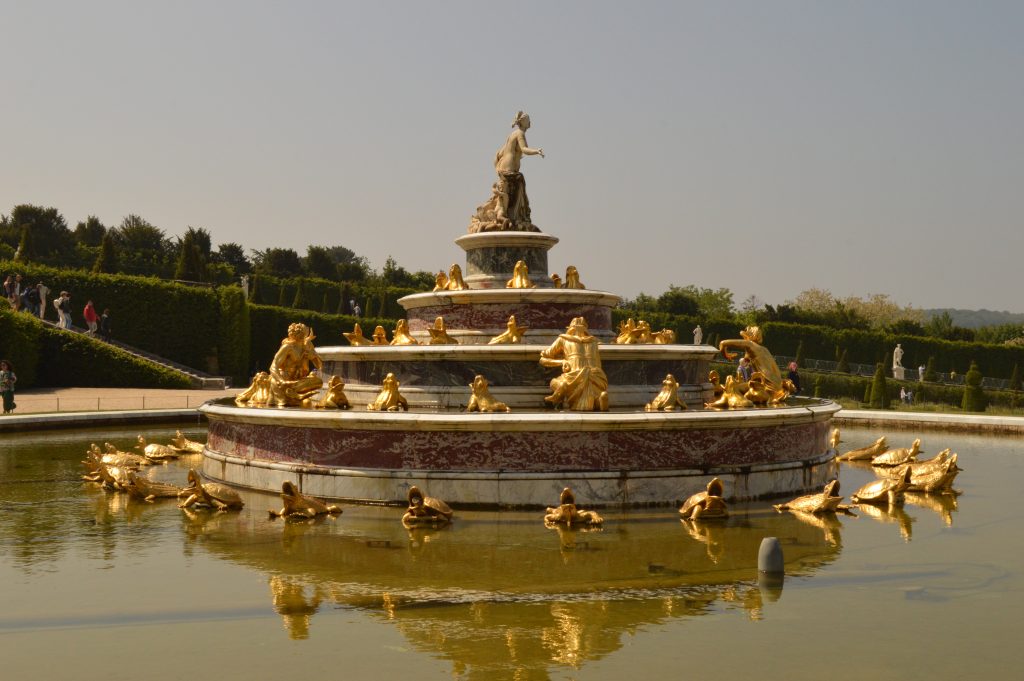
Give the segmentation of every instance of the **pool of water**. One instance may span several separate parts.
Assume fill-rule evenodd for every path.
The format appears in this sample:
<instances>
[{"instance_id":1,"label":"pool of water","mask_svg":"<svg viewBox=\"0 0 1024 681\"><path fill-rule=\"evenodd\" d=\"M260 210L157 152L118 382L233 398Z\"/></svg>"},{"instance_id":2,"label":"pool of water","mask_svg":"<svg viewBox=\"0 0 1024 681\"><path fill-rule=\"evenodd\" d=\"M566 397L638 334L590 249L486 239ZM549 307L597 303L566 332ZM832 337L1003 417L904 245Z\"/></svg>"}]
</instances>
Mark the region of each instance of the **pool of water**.
<instances>
[{"instance_id":1,"label":"pool of water","mask_svg":"<svg viewBox=\"0 0 1024 681\"><path fill-rule=\"evenodd\" d=\"M892 513L867 508L828 521L777 513L766 503L733 505L727 523L681 524L673 508L607 513L603 531L561 532L545 528L536 512L458 512L450 529L409 532L398 522L404 509L348 506L338 518L312 522L270 520L267 511L281 506L274 495L244 492L245 510L234 513L183 512L173 500L142 503L79 481L82 455L90 442L110 441L129 450L138 430L7 435L0 442L0 646L5 678L168 679L203 677L260 679L286 674L475 679L620 679L635 676L819 679L823 678L924 679L1005 675L1019 657L1010 639L1024 602L1024 511L1017 500L1024 477L1024 441L923 432L924 457L950 446L960 454L959 498L911 496L904 508ZM765 536L781 539L788 573L782 586L758 585L755 558ZM190 459L144 469L154 479L184 484ZM869 468L844 466L840 475L845 495L874 477ZM883 432L848 429L841 449L863 447ZM891 445L908 446L915 434L888 433ZM149 441L165 442L174 431L148 429ZM202 440L201 429L185 433Z\"/></svg>"}]
</instances>

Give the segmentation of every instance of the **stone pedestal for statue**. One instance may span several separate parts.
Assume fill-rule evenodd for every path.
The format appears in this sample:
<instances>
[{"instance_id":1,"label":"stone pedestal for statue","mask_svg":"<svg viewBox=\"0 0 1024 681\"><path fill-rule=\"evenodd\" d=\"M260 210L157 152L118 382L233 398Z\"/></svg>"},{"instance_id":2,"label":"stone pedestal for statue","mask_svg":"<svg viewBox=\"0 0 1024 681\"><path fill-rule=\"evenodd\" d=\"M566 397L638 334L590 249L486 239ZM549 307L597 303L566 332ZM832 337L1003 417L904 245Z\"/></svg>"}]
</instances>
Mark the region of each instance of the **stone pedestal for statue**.
<instances>
[{"instance_id":1,"label":"stone pedestal for statue","mask_svg":"<svg viewBox=\"0 0 1024 681\"><path fill-rule=\"evenodd\" d=\"M893 367L892 372L893 370L893 375L894 379L901 380L905 380L905 368L901 366L897 367Z\"/></svg>"},{"instance_id":2,"label":"stone pedestal for statue","mask_svg":"<svg viewBox=\"0 0 1024 681\"><path fill-rule=\"evenodd\" d=\"M554 288L548 268L548 251L559 242L558 238L547 233L508 231L504 232L483 232L459 237L454 242L466 252L465 282L473 289L504 289L508 280L512 278L517 261L522 260L527 266L531 279L538 288Z\"/></svg>"}]
</instances>

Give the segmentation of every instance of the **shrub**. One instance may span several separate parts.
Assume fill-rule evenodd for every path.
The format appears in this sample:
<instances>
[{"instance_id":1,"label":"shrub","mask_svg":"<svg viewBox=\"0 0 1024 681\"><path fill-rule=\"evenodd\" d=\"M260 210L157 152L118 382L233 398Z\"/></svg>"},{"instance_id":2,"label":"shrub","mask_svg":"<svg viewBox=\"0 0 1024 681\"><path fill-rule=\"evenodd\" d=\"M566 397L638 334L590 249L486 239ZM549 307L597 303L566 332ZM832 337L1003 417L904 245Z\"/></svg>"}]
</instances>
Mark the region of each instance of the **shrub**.
<instances>
[{"instance_id":1,"label":"shrub","mask_svg":"<svg viewBox=\"0 0 1024 681\"><path fill-rule=\"evenodd\" d=\"M887 409L889 406L889 398L888 394L884 367L884 363L877 363L875 373L871 385L869 405L871 409Z\"/></svg>"},{"instance_id":2,"label":"shrub","mask_svg":"<svg viewBox=\"0 0 1024 681\"><path fill-rule=\"evenodd\" d=\"M236 384L245 384L249 376L249 369L251 342L249 308L240 287L221 287L219 291L220 306L218 343L219 373L231 377Z\"/></svg>"},{"instance_id":3,"label":"shrub","mask_svg":"<svg viewBox=\"0 0 1024 681\"><path fill-rule=\"evenodd\" d=\"M836 371L843 373L849 373L850 369L848 359L848 355L847 350L843 349L839 358Z\"/></svg>"},{"instance_id":4,"label":"shrub","mask_svg":"<svg viewBox=\"0 0 1024 681\"><path fill-rule=\"evenodd\" d=\"M40 321L34 321L29 315L14 312L5 298L0 297L0 359L7 359L12 363L18 379L17 389L29 388L36 384L36 372L40 351L39 335L43 325Z\"/></svg>"},{"instance_id":5,"label":"shrub","mask_svg":"<svg viewBox=\"0 0 1024 681\"><path fill-rule=\"evenodd\" d=\"M987 404L986 394L982 388L982 375L977 365L978 364L972 363L965 377L965 384L961 406L964 412L981 412L985 411Z\"/></svg>"}]
</instances>

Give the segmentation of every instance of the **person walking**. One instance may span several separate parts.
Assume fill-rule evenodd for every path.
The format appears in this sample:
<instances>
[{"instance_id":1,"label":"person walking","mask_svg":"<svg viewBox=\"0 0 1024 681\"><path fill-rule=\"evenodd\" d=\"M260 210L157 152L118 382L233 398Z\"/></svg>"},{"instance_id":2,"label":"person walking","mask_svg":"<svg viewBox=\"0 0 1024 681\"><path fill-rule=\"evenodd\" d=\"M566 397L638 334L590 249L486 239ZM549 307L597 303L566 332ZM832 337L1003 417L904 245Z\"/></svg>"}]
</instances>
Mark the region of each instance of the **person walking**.
<instances>
[{"instance_id":1,"label":"person walking","mask_svg":"<svg viewBox=\"0 0 1024 681\"><path fill-rule=\"evenodd\" d=\"M83 312L83 316L88 327L87 334L91 336L95 336L98 328L99 315L97 313L93 304L92 300L88 300Z\"/></svg>"},{"instance_id":2,"label":"person walking","mask_svg":"<svg viewBox=\"0 0 1024 681\"><path fill-rule=\"evenodd\" d=\"M70 293L67 291L62 291L59 297L54 300L54 304L59 316L58 327L68 330L71 330L71 312Z\"/></svg>"},{"instance_id":3,"label":"person walking","mask_svg":"<svg viewBox=\"0 0 1024 681\"><path fill-rule=\"evenodd\" d=\"M110 310L105 308L102 315L100 318L99 325L100 335L103 340L109 343L111 340L111 329Z\"/></svg>"},{"instance_id":4,"label":"person walking","mask_svg":"<svg viewBox=\"0 0 1024 681\"><path fill-rule=\"evenodd\" d=\"M41 320L45 320L45 313L48 302L48 296L51 290L40 281L37 285L39 301L39 306L38 315Z\"/></svg>"},{"instance_id":5,"label":"person walking","mask_svg":"<svg viewBox=\"0 0 1024 681\"><path fill-rule=\"evenodd\" d=\"M3 411L4 415L13 412L17 406L14 401L14 394L17 378L13 367L9 361L5 359L0 361L0 396L2 396Z\"/></svg>"},{"instance_id":6,"label":"person walking","mask_svg":"<svg viewBox=\"0 0 1024 681\"><path fill-rule=\"evenodd\" d=\"M34 316L38 316L39 314L40 305L43 299L40 298L40 294L38 286L28 286L25 296L27 304L26 310Z\"/></svg>"}]
</instances>

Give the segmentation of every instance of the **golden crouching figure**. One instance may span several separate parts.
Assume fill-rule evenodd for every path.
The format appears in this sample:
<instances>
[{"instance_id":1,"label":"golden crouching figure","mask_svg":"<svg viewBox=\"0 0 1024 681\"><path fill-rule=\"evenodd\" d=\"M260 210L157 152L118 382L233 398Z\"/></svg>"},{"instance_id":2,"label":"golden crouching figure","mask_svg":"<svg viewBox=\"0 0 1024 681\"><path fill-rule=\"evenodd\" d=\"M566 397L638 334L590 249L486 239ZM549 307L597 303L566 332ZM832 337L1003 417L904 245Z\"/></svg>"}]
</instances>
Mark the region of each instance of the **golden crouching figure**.
<instances>
[{"instance_id":1,"label":"golden crouching figure","mask_svg":"<svg viewBox=\"0 0 1024 681\"><path fill-rule=\"evenodd\" d=\"M551 279L553 283L554 288L559 289L557 288L562 288L562 278L556 273L551 274Z\"/></svg>"},{"instance_id":2,"label":"golden crouching figure","mask_svg":"<svg viewBox=\"0 0 1024 681\"><path fill-rule=\"evenodd\" d=\"M393 336L390 345L419 345L418 341L410 335L407 319L399 319L393 332Z\"/></svg>"},{"instance_id":3,"label":"golden crouching figure","mask_svg":"<svg viewBox=\"0 0 1024 681\"><path fill-rule=\"evenodd\" d=\"M280 511L269 510L269 517L273 519L279 517L311 518L327 514L333 515L343 513L342 509L335 505L328 505L319 499L302 494L294 483L290 481L285 481L282 486L282 491L281 495L284 505Z\"/></svg>"},{"instance_id":4,"label":"golden crouching figure","mask_svg":"<svg viewBox=\"0 0 1024 681\"><path fill-rule=\"evenodd\" d=\"M490 394L488 381L483 375L476 375L473 381L469 386L471 390L471 396L466 412L510 412L511 410L506 404L497 400Z\"/></svg>"},{"instance_id":5,"label":"golden crouching figure","mask_svg":"<svg viewBox=\"0 0 1024 681\"><path fill-rule=\"evenodd\" d=\"M431 338L430 345L449 344L459 344L459 341L448 335L446 325L442 316L438 316L435 320L433 327L427 328Z\"/></svg>"},{"instance_id":6,"label":"golden crouching figure","mask_svg":"<svg viewBox=\"0 0 1024 681\"><path fill-rule=\"evenodd\" d=\"M608 379L601 365L597 339L590 335L584 317L575 317L564 334L560 335L549 347L541 352L540 365L562 369L561 375L551 380L550 385L553 393L543 399L554 406L566 408L575 411L608 411Z\"/></svg>"},{"instance_id":7,"label":"golden crouching figure","mask_svg":"<svg viewBox=\"0 0 1024 681\"><path fill-rule=\"evenodd\" d=\"M744 355L751 364L753 370L761 373L767 388L771 393L770 405L781 404L790 394L795 393L795 387L789 379L783 379L777 363L769 350L762 345L763 337L760 328L756 326L749 326L740 332L742 339L729 339L721 341L719 345L719 350L726 359L731 360L735 358L736 354L728 352L730 348L742 350Z\"/></svg>"},{"instance_id":8,"label":"golden crouching figure","mask_svg":"<svg viewBox=\"0 0 1024 681\"><path fill-rule=\"evenodd\" d=\"M579 509L576 504L575 496L570 487L565 487L560 494L559 507L547 507L544 522L546 526L564 525L571 528L575 525L582 526L599 526L603 524L603 518L595 512Z\"/></svg>"},{"instance_id":9,"label":"golden crouching figure","mask_svg":"<svg viewBox=\"0 0 1024 681\"><path fill-rule=\"evenodd\" d=\"M713 401L705 404L705 407L715 409L727 409L750 408L754 406L753 402L746 398L741 390L742 386L746 385L731 375L728 375L721 395Z\"/></svg>"},{"instance_id":10,"label":"golden crouching figure","mask_svg":"<svg viewBox=\"0 0 1024 681\"><path fill-rule=\"evenodd\" d=\"M274 357L269 368L269 400L266 395L267 379L258 373L251 386L236 397L235 402L240 405L257 406L266 406L272 403L279 407L290 406L311 406L311 398L323 386L323 380L314 372L322 368L322 360L316 352L313 343L315 336L312 329L301 323L289 324L287 335Z\"/></svg>"},{"instance_id":11,"label":"golden crouching figure","mask_svg":"<svg viewBox=\"0 0 1024 681\"><path fill-rule=\"evenodd\" d=\"M645 411L671 411L677 408L684 410L686 409L686 405L680 398L678 394L679 385L672 374L667 374L662 383L662 389L652 402L645 404Z\"/></svg>"},{"instance_id":12,"label":"golden crouching figure","mask_svg":"<svg viewBox=\"0 0 1024 681\"><path fill-rule=\"evenodd\" d=\"M204 447L203 443L191 440L183 436L180 430L177 430L174 438L172 438L169 445L171 449L180 454L198 454L203 452Z\"/></svg>"},{"instance_id":13,"label":"golden crouching figure","mask_svg":"<svg viewBox=\"0 0 1024 681\"><path fill-rule=\"evenodd\" d=\"M378 346L385 346L389 344L386 331L383 326L376 326L371 338L372 340L372 344Z\"/></svg>"},{"instance_id":14,"label":"golden crouching figure","mask_svg":"<svg viewBox=\"0 0 1024 681\"><path fill-rule=\"evenodd\" d=\"M458 291L465 290L469 288L463 279L463 276L461 268L457 263L451 265L448 275L447 290L454 291Z\"/></svg>"},{"instance_id":15,"label":"golden crouching figure","mask_svg":"<svg viewBox=\"0 0 1024 681\"><path fill-rule=\"evenodd\" d=\"M523 335L528 329L528 327L522 327L518 326L514 315L511 315L507 323L507 330L491 339L488 343L489 345L498 344L517 344L522 343Z\"/></svg>"},{"instance_id":16,"label":"golden crouching figure","mask_svg":"<svg viewBox=\"0 0 1024 681\"><path fill-rule=\"evenodd\" d=\"M529 277L528 268L523 260L519 260L515 265L513 271L513 276L506 284L506 288L512 288L523 289L536 288Z\"/></svg>"},{"instance_id":17,"label":"golden crouching figure","mask_svg":"<svg viewBox=\"0 0 1024 681\"><path fill-rule=\"evenodd\" d=\"M887 448L886 436L882 436L871 445L844 453L837 457L837 461L869 461L885 452Z\"/></svg>"},{"instance_id":18,"label":"golden crouching figure","mask_svg":"<svg viewBox=\"0 0 1024 681\"><path fill-rule=\"evenodd\" d=\"M709 373L708 381L711 385L716 398L720 397L724 392L725 388L720 382L720 374L715 370L711 370Z\"/></svg>"},{"instance_id":19,"label":"golden crouching figure","mask_svg":"<svg viewBox=\"0 0 1024 681\"><path fill-rule=\"evenodd\" d=\"M435 285L433 289L434 292L448 290L448 277L446 273L442 270L437 273L435 277Z\"/></svg>"},{"instance_id":20,"label":"golden crouching figure","mask_svg":"<svg viewBox=\"0 0 1024 681\"><path fill-rule=\"evenodd\" d=\"M841 509L841 504L843 497L837 494L839 490L839 481L834 479L825 485L821 493L803 496L782 504L774 505L775 509L780 512L787 510L816 514L831 513Z\"/></svg>"},{"instance_id":21,"label":"golden crouching figure","mask_svg":"<svg viewBox=\"0 0 1024 681\"><path fill-rule=\"evenodd\" d=\"M944 494L957 495L961 493L952 488L952 484L961 470L957 464L958 454L950 454L948 448L932 459L926 461L906 464L891 471L890 477L899 478L905 476L905 469L909 468L911 473L910 484L906 491L936 494Z\"/></svg>"},{"instance_id":22,"label":"golden crouching figure","mask_svg":"<svg viewBox=\"0 0 1024 681\"><path fill-rule=\"evenodd\" d=\"M569 265L567 268L563 288L568 289L585 289L585 286L580 282L578 270L575 266Z\"/></svg>"},{"instance_id":23,"label":"golden crouching figure","mask_svg":"<svg viewBox=\"0 0 1024 681\"><path fill-rule=\"evenodd\" d=\"M350 409L350 404L344 390L345 385L339 376L332 376L329 380L326 390L322 398L315 403L315 408L328 409Z\"/></svg>"},{"instance_id":24,"label":"golden crouching figure","mask_svg":"<svg viewBox=\"0 0 1024 681\"><path fill-rule=\"evenodd\" d=\"M408 528L420 526L439 526L448 524L453 516L453 511L443 500L424 495L417 486L411 486L407 492L408 508L402 519L403 525Z\"/></svg>"},{"instance_id":25,"label":"golden crouching figure","mask_svg":"<svg viewBox=\"0 0 1024 681\"><path fill-rule=\"evenodd\" d=\"M753 372L750 379L747 384L747 389L743 396L756 406L767 406L772 401L772 393L768 388L764 376L761 372Z\"/></svg>"},{"instance_id":26,"label":"golden crouching figure","mask_svg":"<svg viewBox=\"0 0 1024 681\"><path fill-rule=\"evenodd\" d=\"M204 484L195 469L190 469L188 475L189 486L180 492L180 496L185 496L186 500L179 504L179 508L188 509L199 507L209 508L221 511L226 510L240 510L243 506L243 502L239 494L231 488L223 484L208 482Z\"/></svg>"},{"instance_id":27,"label":"golden crouching figure","mask_svg":"<svg viewBox=\"0 0 1024 681\"><path fill-rule=\"evenodd\" d=\"M393 373L388 373L383 380L382 385L382 391L373 402L367 404L367 409L373 411L386 411L393 412L401 410L408 411L409 408L407 400L400 394L399 389L400 384Z\"/></svg>"},{"instance_id":28,"label":"golden crouching figure","mask_svg":"<svg viewBox=\"0 0 1024 681\"><path fill-rule=\"evenodd\" d=\"M366 346L374 344L372 340L365 337L359 323L355 323L352 332L343 332L343 335L352 346Z\"/></svg>"},{"instance_id":29,"label":"golden crouching figure","mask_svg":"<svg viewBox=\"0 0 1024 681\"><path fill-rule=\"evenodd\" d=\"M618 329L619 332L615 340L615 344L633 344L634 333L636 329L636 325L634 320L631 318L619 323Z\"/></svg>"},{"instance_id":30,"label":"golden crouching figure","mask_svg":"<svg viewBox=\"0 0 1024 681\"><path fill-rule=\"evenodd\" d=\"M678 510L682 520L715 519L723 519L727 517L727 508L724 498L724 486L721 480L716 477L707 483L706 491L697 493L689 497Z\"/></svg>"},{"instance_id":31,"label":"golden crouching figure","mask_svg":"<svg viewBox=\"0 0 1024 681\"><path fill-rule=\"evenodd\" d=\"M676 340L676 332L666 328L658 332L653 332L649 323L643 319L636 323L632 318L619 323L619 332L615 340L615 344L673 344Z\"/></svg>"}]
</instances>

